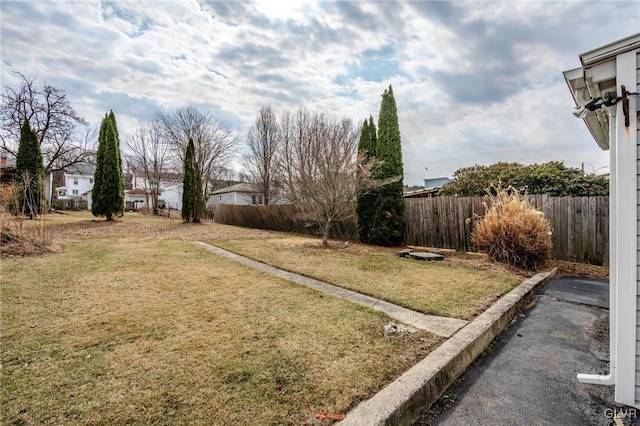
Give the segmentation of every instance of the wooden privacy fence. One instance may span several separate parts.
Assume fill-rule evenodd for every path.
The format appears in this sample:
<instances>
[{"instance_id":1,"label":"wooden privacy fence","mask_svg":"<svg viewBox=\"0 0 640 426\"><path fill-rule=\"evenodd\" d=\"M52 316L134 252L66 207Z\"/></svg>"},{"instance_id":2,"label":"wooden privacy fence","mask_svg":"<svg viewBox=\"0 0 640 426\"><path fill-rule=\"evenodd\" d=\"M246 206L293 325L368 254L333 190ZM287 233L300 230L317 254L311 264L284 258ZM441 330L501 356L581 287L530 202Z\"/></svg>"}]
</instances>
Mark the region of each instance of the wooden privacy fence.
<instances>
[{"instance_id":1,"label":"wooden privacy fence","mask_svg":"<svg viewBox=\"0 0 640 426\"><path fill-rule=\"evenodd\" d=\"M553 258L600 265L609 265L609 204L608 197L552 197L545 195L530 195L529 200L534 207L542 211L551 224L553 231ZM405 212L406 228L405 245L455 249L461 251L475 251L471 240L474 224L485 214L485 203L489 202L489 197L434 197L405 199ZM245 206L219 205L215 208L215 221L220 223L255 228L314 235L319 235L317 227L306 227L293 206L287 205L259 206ZM349 240L357 240L357 229L354 219L335 223L330 238Z\"/></svg>"},{"instance_id":2,"label":"wooden privacy fence","mask_svg":"<svg viewBox=\"0 0 640 426\"><path fill-rule=\"evenodd\" d=\"M609 206L608 197L551 197L547 195L532 195L527 198L535 208L542 211L551 224L553 231L553 258L608 266L609 258L608 245L609 237ZM412 245L454 249L462 251L475 251L471 241L471 236L476 221L485 214L485 203L489 202L489 197L432 197L434 198L405 199L406 245Z\"/></svg>"},{"instance_id":3,"label":"wooden privacy fence","mask_svg":"<svg viewBox=\"0 0 640 426\"><path fill-rule=\"evenodd\" d=\"M312 235L320 235L319 226L306 226L304 221L300 217L300 211L292 205L271 205L267 206L235 205L216 205L210 215L214 217L214 222L245 227L255 228ZM330 238L335 239L354 240L358 239L356 221L351 219L334 223L330 233Z\"/></svg>"}]
</instances>

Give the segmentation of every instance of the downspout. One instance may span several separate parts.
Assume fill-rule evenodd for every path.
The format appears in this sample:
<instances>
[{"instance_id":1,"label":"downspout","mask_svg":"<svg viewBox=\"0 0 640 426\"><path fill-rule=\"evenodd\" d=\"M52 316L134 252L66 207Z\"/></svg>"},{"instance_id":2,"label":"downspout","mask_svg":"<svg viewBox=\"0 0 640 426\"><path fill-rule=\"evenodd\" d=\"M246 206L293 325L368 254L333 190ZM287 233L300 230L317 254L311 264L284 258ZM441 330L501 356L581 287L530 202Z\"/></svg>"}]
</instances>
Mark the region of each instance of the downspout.
<instances>
[{"instance_id":1,"label":"downspout","mask_svg":"<svg viewBox=\"0 0 640 426\"><path fill-rule=\"evenodd\" d=\"M609 261L610 269L609 290L609 303L610 307L609 311L610 337L610 372L606 375L587 374L577 373L578 382L590 384L611 385L615 385L616 335L616 319L617 303L616 299L617 291L617 270L614 263L617 255L616 250L616 245L612 243L610 237L609 247L610 257ZM610 236L615 236L617 231L616 192L617 188L616 173L616 106L609 107L609 139L610 161L610 198L609 202L610 208ZM615 267L611 267L612 263Z\"/></svg>"}]
</instances>

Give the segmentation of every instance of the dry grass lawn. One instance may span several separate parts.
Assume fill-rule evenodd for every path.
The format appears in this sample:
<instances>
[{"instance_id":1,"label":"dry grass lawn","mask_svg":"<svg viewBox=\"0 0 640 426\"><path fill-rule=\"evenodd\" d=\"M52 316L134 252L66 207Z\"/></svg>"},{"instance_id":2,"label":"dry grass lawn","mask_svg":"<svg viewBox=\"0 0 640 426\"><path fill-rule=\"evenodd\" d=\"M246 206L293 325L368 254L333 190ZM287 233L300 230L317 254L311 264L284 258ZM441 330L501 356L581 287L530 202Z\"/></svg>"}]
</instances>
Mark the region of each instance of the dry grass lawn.
<instances>
[{"instance_id":1,"label":"dry grass lawn","mask_svg":"<svg viewBox=\"0 0 640 426\"><path fill-rule=\"evenodd\" d=\"M310 410L344 413L376 392L432 350L440 340L424 332L401 338L385 338L382 334L387 316L267 275L216 256L187 242L199 239L269 238L277 234L216 225L187 225L176 221L129 215L115 224L94 220L88 214L56 215L45 218L56 239L55 254L0 259L0 294L1 309L0 342L0 424L199 424L214 425L321 424Z\"/></svg>"},{"instance_id":2,"label":"dry grass lawn","mask_svg":"<svg viewBox=\"0 0 640 426\"><path fill-rule=\"evenodd\" d=\"M242 238L208 241L218 246L277 267L318 279L428 314L470 319L482 312L503 294L509 291L522 281L524 277L504 267L487 262L484 256L447 253L445 261L419 261L397 257L397 250L351 243L347 246L340 242L334 242L331 249L323 248L317 239L279 234L261 238Z\"/></svg>"}]
</instances>

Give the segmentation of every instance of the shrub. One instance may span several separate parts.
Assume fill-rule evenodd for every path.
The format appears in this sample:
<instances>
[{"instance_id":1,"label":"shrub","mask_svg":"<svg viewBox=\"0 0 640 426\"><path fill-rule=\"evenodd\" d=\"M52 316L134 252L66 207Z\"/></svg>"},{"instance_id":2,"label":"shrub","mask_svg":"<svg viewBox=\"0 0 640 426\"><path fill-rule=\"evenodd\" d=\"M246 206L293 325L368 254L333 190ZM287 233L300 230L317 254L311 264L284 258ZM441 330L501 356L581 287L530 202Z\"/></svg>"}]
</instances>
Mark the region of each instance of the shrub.
<instances>
[{"instance_id":1,"label":"shrub","mask_svg":"<svg viewBox=\"0 0 640 426\"><path fill-rule=\"evenodd\" d=\"M472 235L472 241L479 251L487 253L491 259L520 268L531 270L536 270L548 260L551 254L552 246L551 236L552 232L551 225L541 212L532 207L530 203L513 188L512 186L506 189L492 188L498 194L492 200L483 219L476 225Z\"/></svg>"},{"instance_id":2,"label":"shrub","mask_svg":"<svg viewBox=\"0 0 640 426\"><path fill-rule=\"evenodd\" d=\"M53 241L52 231L44 225L42 218L25 222L24 217L17 217L7 212L3 206L0 206L0 257L13 256L18 256L39 254L48 252Z\"/></svg>"}]
</instances>

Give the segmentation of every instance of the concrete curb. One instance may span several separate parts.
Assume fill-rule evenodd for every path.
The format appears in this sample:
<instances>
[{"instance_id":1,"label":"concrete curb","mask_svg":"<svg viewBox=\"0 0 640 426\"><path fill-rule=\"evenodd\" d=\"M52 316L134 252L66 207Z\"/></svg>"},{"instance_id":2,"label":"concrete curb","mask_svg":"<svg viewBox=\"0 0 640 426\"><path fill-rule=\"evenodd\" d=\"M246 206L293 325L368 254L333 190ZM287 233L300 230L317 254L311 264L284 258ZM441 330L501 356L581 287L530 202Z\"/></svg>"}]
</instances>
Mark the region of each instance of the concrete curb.
<instances>
[{"instance_id":1,"label":"concrete curb","mask_svg":"<svg viewBox=\"0 0 640 426\"><path fill-rule=\"evenodd\" d=\"M549 272L540 273L522 283L506 295L417 364L370 399L359 404L338 424L345 426L410 425L417 420L423 411L436 401L453 382L507 326L521 309L526 306L538 290L556 274L557 267Z\"/></svg>"}]
</instances>

